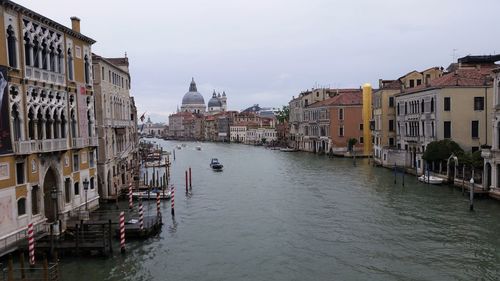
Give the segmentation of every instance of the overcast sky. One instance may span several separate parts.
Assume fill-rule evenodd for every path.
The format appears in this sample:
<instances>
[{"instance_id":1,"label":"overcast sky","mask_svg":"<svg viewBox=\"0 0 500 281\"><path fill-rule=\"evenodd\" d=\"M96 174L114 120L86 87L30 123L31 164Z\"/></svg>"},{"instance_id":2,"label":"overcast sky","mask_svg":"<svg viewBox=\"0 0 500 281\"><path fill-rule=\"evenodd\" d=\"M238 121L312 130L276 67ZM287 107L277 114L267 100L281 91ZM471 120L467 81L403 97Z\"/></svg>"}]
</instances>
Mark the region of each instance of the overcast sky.
<instances>
[{"instance_id":1,"label":"overcast sky","mask_svg":"<svg viewBox=\"0 0 500 281\"><path fill-rule=\"evenodd\" d=\"M240 110L254 104L277 107L285 104L302 90L318 86L343 87L358 87L367 81L376 86L379 78L394 79L412 70L421 70L434 66L447 67L455 58L469 54L492 54L500 51L500 0L429 0L353 1L315 0L196 0L166 1L92 0L88 1L18 0L16 2L69 27L71 15L81 17L81 32L97 41L93 46L93 52L105 57L119 57L128 54L132 79L132 91L140 115L145 111L155 121L167 121L168 114L174 113L188 87L192 76L196 79L199 90L207 103L213 90L227 92L229 109Z\"/></svg>"}]
</instances>

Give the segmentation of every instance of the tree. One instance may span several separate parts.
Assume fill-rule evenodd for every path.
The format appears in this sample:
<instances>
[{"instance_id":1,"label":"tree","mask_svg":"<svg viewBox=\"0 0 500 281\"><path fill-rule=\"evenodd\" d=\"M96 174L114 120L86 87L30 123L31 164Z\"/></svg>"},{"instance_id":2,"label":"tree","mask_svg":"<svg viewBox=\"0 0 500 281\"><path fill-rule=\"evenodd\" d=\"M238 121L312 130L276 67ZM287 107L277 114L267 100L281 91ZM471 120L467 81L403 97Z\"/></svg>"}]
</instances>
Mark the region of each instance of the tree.
<instances>
[{"instance_id":1,"label":"tree","mask_svg":"<svg viewBox=\"0 0 500 281\"><path fill-rule=\"evenodd\" d=\"M448 159L452 155L450 154L460 155L464 153L463 149L455 142L446 138L445 140L434 141L428 144L422 158L428 162L433 162L444 161Z\"/></svg>"},{"instance_id":2,"label":"tree","mask_svg":"<svg viewBox=\"0 0 500 281\"><path fill-rule=\"evenodd\" d=\"M279 122L280 123L284 123L284 122L289 120L289 106L284 105L281 110L278 110L277 115L278 116L276 116Z\"/></svg>"},{"instance_id":3,"label":"tree","mask_svg":"<svg viewBox=\"0 0 500 281\"><path fill-rule=\"evenodd\" d=\"M350 138L348 141L348 151L351 151L352 152L354 148L354 147L357 143L357 139L355 138Z\"/></svg>"}]
</instances>

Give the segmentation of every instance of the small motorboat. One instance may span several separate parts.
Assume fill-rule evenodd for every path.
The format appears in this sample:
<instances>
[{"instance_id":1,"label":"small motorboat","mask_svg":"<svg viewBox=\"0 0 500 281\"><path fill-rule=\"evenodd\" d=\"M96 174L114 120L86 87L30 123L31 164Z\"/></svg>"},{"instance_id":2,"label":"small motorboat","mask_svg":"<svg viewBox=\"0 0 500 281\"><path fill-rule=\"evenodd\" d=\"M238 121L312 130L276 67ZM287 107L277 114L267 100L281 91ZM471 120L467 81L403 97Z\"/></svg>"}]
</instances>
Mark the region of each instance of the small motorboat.
<instances>
[{"instance_id":1,"label":"small motorboat","mask_svg":"<svg viewBox=\"0 0 500 281\"><path fill-rule=\"evenodd\" d=\"M181 145L177 145L176 147L177 149L181 149Z\"/></svg>"},{"instance_id":2,"label":"small motorboat","mask_svg":"<svg viewBox=\"0 0 500 281\"><path fill-rule=\"evenodd\" d=\"M145 191L133 192L132 194L133 198L139 198L145 200L156 200L157 193L161 194L160 195L160 199L165 200L170 199L171 195L171 191L169 190L164 192L161 190L153 190L151 191Z\"/></svg>"},{"instance_id":3,"label":"small motorboat","mask_svg":"<svg viewBox=\"0 0 500 281\"><path fill-rule=\"evenodd\" d=\"M183 142L182 147L186 147L186 143L185 145Z\"/></svg>"},{"instance_id":4,"label":"small motorboat","mask_svg":"<svg viewBox=\"0 0 500 281\"><path fill-rule=\"evenodd\" d=\"M287 148L281 148L280 151L283 152L296 152L297 150L293 148L285 147Z\"/></svg>"},{"instance_id":5,"label":"small motorboat","mask_svg":"<svg viewBox=\"0 0 500 281\"><path fill-rule=\"evenodd\" d=\"M201 146L196 146L196 150L201 151Z\"/></svg>"},{"instance_id":6,"label":"small motorboat","mask_svg":"<svg viewBox=\"0 0 500 281\"><path fill-rule=\"evenodd\" d=\"M418 180L424 183L428 183L438 185L442 184L444 180L441 178L433 176L421 175L423 176L418 177Z\"/></svg>"},{"instance_id":7,"label":"small motorboat","mask_svg":"<svg viewBox=\"0 0 500 281\"><path fill-rule=\"evenodd\" d=\"M222 171L223 167L223 165L219 162L217 158L212 158L211 161L210 166L213 170L218 171Z\"/></svg>"}]
</instances>

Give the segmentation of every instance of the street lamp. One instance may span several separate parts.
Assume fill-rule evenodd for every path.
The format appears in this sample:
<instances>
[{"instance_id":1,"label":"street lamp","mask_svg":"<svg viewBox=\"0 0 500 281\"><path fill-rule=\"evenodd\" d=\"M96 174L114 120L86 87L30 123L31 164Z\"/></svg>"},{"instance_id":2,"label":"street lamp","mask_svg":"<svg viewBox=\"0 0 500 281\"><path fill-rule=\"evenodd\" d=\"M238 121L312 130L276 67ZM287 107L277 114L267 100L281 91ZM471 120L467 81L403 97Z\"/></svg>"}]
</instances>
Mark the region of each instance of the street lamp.
<instances>
[{"instance_id":1,"label":"street lamp","mask_svg":"<svg viewBox=\"0 0 500 281\"><path fill-rule=\"evenodd\" d=\"M89 182L87 178L85 178L84 182L83 180L83 185L85 193L85 209L87 212L88 208L88 201L87 196L89 184Z\"/></svg>"}]
</instances>

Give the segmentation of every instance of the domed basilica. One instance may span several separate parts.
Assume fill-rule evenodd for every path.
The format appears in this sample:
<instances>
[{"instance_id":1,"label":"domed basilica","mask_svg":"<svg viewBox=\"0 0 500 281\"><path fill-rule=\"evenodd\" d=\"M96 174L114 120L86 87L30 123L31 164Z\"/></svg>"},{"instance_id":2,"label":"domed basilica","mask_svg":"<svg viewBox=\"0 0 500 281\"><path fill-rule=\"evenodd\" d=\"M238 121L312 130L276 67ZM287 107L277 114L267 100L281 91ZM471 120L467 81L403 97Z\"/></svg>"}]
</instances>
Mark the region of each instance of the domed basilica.
<instances>
[{"instance_id":1,"label":"domed basilica","mask_svg":"<svg viewBox=\"0 0 500 281\"><path fill-rule=\"evenodd\" d=\"M195 82L193 78L190 84L189 90L184 96L182 100L181 111L184 112L189 112L201 114L214 114L223 111L227 111L227 98L225 92L221 94L214 91L212 97L208 103L208 112L206 111L207 107L205 104L205 101L202 95L197 91L197 87Z\"/></svg>"}]
</instances>

